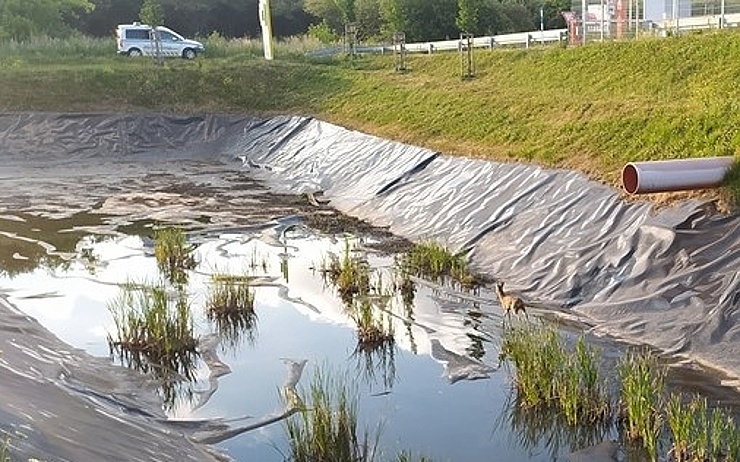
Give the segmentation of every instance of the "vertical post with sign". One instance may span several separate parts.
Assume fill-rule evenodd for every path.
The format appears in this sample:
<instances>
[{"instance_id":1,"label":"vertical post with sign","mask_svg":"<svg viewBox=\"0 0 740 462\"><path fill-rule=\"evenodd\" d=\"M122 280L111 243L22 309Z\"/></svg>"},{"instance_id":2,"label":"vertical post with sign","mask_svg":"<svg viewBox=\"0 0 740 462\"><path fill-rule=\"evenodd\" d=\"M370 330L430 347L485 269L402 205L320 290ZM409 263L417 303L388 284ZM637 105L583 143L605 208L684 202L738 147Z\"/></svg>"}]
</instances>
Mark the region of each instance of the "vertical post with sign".
<instances>
[{"instance_id":1,"label":"vertical post with sign","mask_svg":"<svg viewBox=\"0 0 740 462\"><path fill-rule=\"evenodd\" d=\"M259 0L259 13L262 32L264 54L265 60L272 60L273 58L272 29L269 0Z\"/></svg>"}]
</instances>

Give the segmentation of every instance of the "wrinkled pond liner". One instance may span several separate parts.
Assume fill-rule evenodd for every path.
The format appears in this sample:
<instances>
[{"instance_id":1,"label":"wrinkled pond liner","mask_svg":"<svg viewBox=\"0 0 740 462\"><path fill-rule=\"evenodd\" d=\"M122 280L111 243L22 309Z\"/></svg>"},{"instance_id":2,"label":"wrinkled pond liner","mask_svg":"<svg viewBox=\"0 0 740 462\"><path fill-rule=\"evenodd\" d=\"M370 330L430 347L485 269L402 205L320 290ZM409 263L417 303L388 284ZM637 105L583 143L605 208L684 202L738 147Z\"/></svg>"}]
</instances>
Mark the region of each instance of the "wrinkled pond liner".
<instances>
[{"instance_id":1,"label":"wrinkled pond liner","mask_svg":"<svg viewBox=\"0 0 740 462\"><path fill-rule=\"evenodd\" d=\"M690 203L654 214L648 204L624 204L615 192L571 172L549 171L535 167L450 158L418 148L382 140L311 119L208 116L8 114L0 116L2 147L0 214L8 218L0 236L0 259L5 272L23 272L33 259L64 258L75 251L75 231L63 223L68 218L84 235L84 216L94 214L121 231L142 222L168 222L215 231L262 228L272 234L278 217L299 216L302 221L332 231L375 232L389 250L405 249L409 240L433 239L471 253L475 267L489 277L504 280L543 315L564 316L627 340L640 342L717 367L736 379L740 372L740 218L718 216L708 204ZM49 460L99 460L124 456L128 460L206 460L220 456L191 441L211 442L206 422L195 430L167 423L152 385L138 374L70 348L0 297L0 365L2 369L0 421L24 431L12 444L23 454ZM70 238L53 243L33 239L35 216L53 218ZM380 232L360 221L348 222L324 203L387 230ZM285 371L289 385L299 366L289 364Z\"/></svg>"}]
</instances>

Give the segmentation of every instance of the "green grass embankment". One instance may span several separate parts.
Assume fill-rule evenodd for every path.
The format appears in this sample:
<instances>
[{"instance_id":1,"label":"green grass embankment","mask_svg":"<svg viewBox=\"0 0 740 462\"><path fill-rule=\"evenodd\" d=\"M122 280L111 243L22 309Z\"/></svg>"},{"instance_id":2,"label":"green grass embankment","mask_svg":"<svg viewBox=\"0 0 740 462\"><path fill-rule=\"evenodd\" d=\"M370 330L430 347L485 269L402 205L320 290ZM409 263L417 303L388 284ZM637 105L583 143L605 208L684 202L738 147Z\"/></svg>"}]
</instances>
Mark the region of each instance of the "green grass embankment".
<instances>
[{"instance_id":1,"label":"green grass embankment","mask_svg":"<svg viewBox=\"0 0 740 462\"><path fill-rule=\"evenodd\" d=\"M48 49L24 51L22 46L0 55L0 108L7 110L102 111L132 111L290 113L316 116L348 127L446 152L502 160L521 160L549 166L578 169L599 180L617 185L623 164L630 161L739 155L740 137L740 32L730 31L661 39L657 38L565 48L536 48L528 50L475 50L475 79L462 81L458 54L408 55L408 73L395 73L393 56L360 57L350 64L346 58L310 59L278 50L278 60L266 63L253 48L211 47L212 53L193 62L169 60L164 68L156 68L150 59L128 59L115 56L111 44L51 54ZM735 174L729 193L740 199L740 181Z\"/></svg>"}]
</instances>

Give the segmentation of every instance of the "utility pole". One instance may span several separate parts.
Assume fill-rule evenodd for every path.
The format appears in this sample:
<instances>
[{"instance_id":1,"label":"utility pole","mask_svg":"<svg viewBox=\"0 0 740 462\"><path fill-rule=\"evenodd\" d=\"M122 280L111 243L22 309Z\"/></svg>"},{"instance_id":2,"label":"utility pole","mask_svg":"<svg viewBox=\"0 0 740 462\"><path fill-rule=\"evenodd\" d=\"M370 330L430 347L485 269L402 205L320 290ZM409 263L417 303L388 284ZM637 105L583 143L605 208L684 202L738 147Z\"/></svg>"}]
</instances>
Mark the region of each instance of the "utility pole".
<instances>
[{"instance_id":1,"label":"utility pole","mask_svg":"<svg viewBox=\"0 0 740 462\"><path fill-rule=\"evenodd\" d=\"M262 32L264 54L265 60L273 60L272 28L270 9L270 4L269 0L259 0L259 13Z\"/></svg>"},{"instance_id":2,"label":"utility pole","mask_svg":"<svg viewBox=\"0 0 740 462\"><path fill-rule=\"evenodd\" d=\"M542 5L540 8L540 31L543 32L544 30L544 9Z\"/></svg>"}]
</instances>

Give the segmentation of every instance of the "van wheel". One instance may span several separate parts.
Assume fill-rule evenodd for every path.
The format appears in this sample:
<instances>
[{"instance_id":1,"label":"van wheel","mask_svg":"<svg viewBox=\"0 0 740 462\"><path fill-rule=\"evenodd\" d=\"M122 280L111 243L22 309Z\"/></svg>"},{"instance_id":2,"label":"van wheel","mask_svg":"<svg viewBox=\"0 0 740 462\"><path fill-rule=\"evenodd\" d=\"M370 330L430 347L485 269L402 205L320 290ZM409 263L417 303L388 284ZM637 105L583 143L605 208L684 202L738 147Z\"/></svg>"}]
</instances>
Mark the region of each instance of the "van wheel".
<instances>
[{"instance_id":1,"label":"van wheel","mask_svg":"<svg viewBox=\"0 0 740 462\"><path fill-rule=\"evenodd\" d=\"M188 48L187 48L183 50L182 57L185 59L190 60L195 59L197 54L196 54L195 50Z\"/></svg>"},{"instance_id":2,"label":"van wheel","mask_svg":"<svg viewBox=\"0 0 740 462\"><path fill-rule=\"evenodd\" d=\"M137 57L142 56L142 51L136 48L133 48L128 51L128 56L131 57Z\"/></svg>"}]
</instances>

